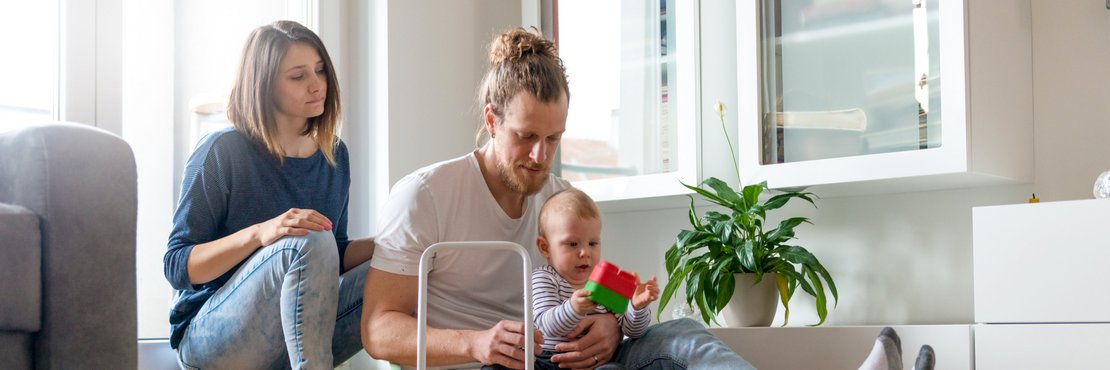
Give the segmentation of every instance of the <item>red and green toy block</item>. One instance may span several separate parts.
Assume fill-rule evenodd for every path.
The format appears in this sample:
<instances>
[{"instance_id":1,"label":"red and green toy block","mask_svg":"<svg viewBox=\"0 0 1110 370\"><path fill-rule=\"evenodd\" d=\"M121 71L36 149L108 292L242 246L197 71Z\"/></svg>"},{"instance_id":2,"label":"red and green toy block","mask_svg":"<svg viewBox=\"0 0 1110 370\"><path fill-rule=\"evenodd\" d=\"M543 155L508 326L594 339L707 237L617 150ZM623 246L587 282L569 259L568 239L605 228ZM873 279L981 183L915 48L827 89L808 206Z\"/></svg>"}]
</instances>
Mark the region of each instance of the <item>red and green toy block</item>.
<instances>
[{"instance_id":1,"label":"red and green toy block","mask_svg":"<svg viewBox=\"0 0 1110 370\"><path fill-rule=\"evenodd\" d=\"M631 298L635 292L637 284L637 278L633 273L621 270L616 266L606 261L602 260L592 271L584 288L592 293L588 297L617 315L625 312Z\"/></svg>"}]
</instances>

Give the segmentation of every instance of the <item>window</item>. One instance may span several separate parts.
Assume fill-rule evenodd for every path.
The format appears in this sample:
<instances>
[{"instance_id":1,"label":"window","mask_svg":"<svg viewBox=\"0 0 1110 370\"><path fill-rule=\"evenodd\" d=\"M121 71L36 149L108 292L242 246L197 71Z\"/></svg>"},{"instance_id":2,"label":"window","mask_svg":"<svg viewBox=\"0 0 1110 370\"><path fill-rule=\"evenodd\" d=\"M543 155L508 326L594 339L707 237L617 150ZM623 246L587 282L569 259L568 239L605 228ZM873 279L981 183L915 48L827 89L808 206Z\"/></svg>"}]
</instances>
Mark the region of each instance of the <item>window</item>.
<instances>
[{"instance_id":1,"label":"window","mask_svg":"<svg viewBox=\"0 0 1110 370\"><path fill-rule=\"evenodd\" d=\"M0 6L0 34L14 36L7 38L7 50L12 52L8 57L0 58L0 70L5 71L5 88L0 90L0 132L13 130L38 121L50 120L56 117L56 109L58 78L58 57L60 44L58 23L59 14L57 1L9 1Z\"/></svg>"},{"instance_id":2,"label":"window","mask_svg":"<svg viewBox=\"0 0 1110 370\"><path fill-rule=\"evenodd\" d=\"M670 83L676 74L674 28L673 1L649 1L597 2L558 2L558 23L556 36L560 54L568 70L572 100L568 114L567 129L562 142L561 163L562 177L571 181L599 179L671 172L675 170L674 156L677 149L676 110Z\"/></svg>"},{"instance_id":3,"label":"window","mask_svg":"<svg viewBox=\"0 0 1110 370\"><path fill-rule=\"evenodd\" d=\"M697 7L696 3L671 0L637 1L600 2L554 1L546 11L553 15L548 31L554 38L568 72L571 100L560 152L560 176L571 181L599 201L636 198L687 193L679 182L696 183L697 130L696 53Z\"/></svg>"}]
</instances>

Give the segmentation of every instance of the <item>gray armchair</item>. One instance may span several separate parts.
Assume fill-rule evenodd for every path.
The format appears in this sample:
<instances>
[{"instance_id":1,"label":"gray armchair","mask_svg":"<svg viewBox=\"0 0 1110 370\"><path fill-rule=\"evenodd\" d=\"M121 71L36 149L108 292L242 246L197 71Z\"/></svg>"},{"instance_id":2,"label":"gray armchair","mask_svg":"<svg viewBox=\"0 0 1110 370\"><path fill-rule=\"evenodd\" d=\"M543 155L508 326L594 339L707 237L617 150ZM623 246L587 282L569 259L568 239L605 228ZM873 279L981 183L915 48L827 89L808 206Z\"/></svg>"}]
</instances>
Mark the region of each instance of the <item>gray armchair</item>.
<instances>
[{"instance_id":1,"label":"gray armchair","mask_svg":"<svg viewBox=\"0 0 1110 370\"><path fill-rule=\"evenodd\" d=\"M108 132L88 126L68 123L52 123L0 135L0 360L4 369L134 369L137 364L137 332L135 259L137 183L135 161L130 147L120 138Z\"/></svg>"}]
</instances>

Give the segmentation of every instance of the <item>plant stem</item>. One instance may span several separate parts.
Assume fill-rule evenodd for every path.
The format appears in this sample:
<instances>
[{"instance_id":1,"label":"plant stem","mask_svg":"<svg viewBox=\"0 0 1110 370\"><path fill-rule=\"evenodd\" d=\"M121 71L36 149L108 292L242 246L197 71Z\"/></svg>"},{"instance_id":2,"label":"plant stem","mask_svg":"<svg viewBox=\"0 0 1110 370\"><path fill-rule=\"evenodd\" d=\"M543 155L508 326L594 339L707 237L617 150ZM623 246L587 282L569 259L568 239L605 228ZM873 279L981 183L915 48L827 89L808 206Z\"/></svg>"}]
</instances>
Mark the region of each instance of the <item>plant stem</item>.
<instances>
[{"instance_id":1,"label":"plant stem","mask_svg":"<svg viewBox=\"0 0 1110 370\"><path fill-rule=\"evenodd\" d=\"M738 188L743 189L737 158L737 154L732 144L729 136L727 130L725 123L724 116L724 110L722 109L718 111L719 115L719 120L721 124L722 130L730 151L729 155L734 163L734 168L736 172L738 184Z\"/></svg>"}]
</instances>

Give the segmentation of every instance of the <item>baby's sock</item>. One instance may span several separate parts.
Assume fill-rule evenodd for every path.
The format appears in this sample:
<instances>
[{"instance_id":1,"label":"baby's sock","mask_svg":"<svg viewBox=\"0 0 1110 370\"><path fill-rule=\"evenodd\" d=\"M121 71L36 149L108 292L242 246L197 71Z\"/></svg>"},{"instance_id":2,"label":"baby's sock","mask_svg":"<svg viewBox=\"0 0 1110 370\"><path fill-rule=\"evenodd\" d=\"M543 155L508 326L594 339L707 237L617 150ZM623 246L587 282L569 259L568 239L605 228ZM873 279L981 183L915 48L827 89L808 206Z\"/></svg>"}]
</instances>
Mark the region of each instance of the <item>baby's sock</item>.
<instances>
[{"instance_id":1,"label":"baby's sock","mask_svg":"<svg viewBox=\"0 0 1110 370\"><path fill-rule=\"evenodd\" d=\"M933 370L935 365L935 355L934 351L932 347L928 345L923 345L920 350L915 362L914 370Z\"/></svg>"},{"instance_id":2,"label":"baby's sock","mask_svg":"<svg viewBox=\"0 0 1110 370\"><path fill-rule=\"evenodd\" d=\"M861 365L859 370L902 370L902 359L901 342L896 332L891 327L884 327L875 341L872 351Z\"/></svg>"}]
</instances>

